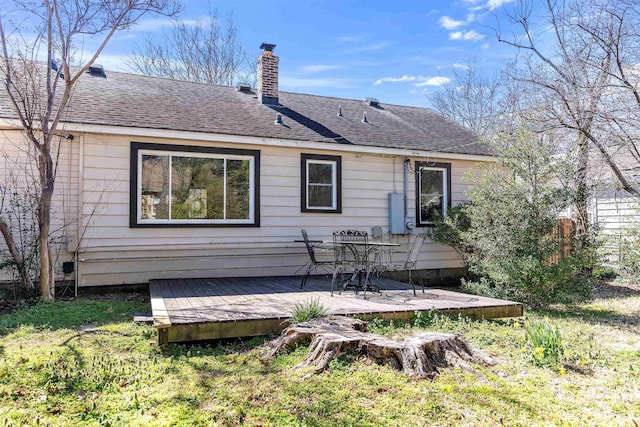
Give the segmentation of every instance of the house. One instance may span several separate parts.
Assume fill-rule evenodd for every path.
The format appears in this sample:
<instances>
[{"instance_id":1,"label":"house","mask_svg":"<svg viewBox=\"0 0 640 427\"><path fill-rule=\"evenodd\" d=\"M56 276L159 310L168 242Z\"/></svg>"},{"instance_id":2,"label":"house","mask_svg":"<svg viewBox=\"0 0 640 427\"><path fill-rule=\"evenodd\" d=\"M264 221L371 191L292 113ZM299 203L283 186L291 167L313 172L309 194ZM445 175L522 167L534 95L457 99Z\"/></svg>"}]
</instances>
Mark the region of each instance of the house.
<instances>
[{"instance_id":1,"label":"house","mask_svg":"<svg viewBox=\"0 0 640 427\"><path fill-rule=\"evenodd\" d=\"M598 226L601 242L600 253L605 264L611 267L617 268L621 267L620 261L624 264L625 252L637 246L638 234L640 230L640 220L638 216L638 198L623 190L617 189L611 185L602 184L593 191L589 205L590 210L589 214L591 223Z\"/></svg>"},{"instance_id":2,"label":"house","mask_svg":"<svg viewBox=\"0 0 640 427\"><path fill-rule=\"evenodd\" d=\"M598 250L604 265L616 269L622 267L621 262L629 250L636 252L635 248L640 230L640 217L639 213L640 201L637 196L624 190L608 164L597 150L593 150L590 154L588 172L587 176L590 187L587 209L588 220L591 225L598 233ZM632 186L638 187L638 161L634 155L627 151L628 147L624 147L612 154L612 160L627 178ZM560 217L576 219L577 215L575 207L571 206L560 213Z\"/></svg>"},{"instance_id":3,"label":"house","mask_svg":"<svg viewBox=\"0 0 640 427\"><path fill-rule=\"evenodd\" d=\"M88 73L79 81L60 133L73 137L61 145L53 221L61 247L58 270L63 262L73 262L78 287L145 283L154 278L217 277L295 275L308 260L304 247L295 241L304 227L312 237L329 239L334 229L360 229L407 246L413 235L452 205L465 201L464 174L493 159L474 133L429 109L385 104L375 99L353 100L278 91L278 57L273 53L275 45L263 44L259 64L259 82L256 90L246 85L229 87L164 79L118 72ZM437 277L458 272L461 264L452 249L429 242L424 245L418 267ZM0 105L0 149L11 157L21 146L22 135L8 107Z\"/></svg>"}]
</instances>

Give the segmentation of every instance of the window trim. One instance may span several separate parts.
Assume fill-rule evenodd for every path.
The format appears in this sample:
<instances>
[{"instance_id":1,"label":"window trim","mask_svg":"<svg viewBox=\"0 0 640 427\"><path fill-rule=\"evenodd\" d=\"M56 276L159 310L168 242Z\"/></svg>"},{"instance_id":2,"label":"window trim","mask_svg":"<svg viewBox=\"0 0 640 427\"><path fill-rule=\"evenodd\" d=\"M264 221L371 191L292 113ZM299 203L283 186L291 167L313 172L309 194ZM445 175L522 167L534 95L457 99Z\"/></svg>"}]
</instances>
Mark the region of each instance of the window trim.
<instances>
[{"instance_id":1,"label":"window trim","mask_svg":"<svg viewBox=\"0 0 640 427\"><path fill-rule=\"evenodd\" d=\"M260 150L251 150L211 147L169 144L130 142L130 196L129 228L156 228L233 227L260 227ZM250 172L250 220L155 220L147 222L141 219L141 201L140 194L141 170L140 165L142 152L154 151L176 155L182 153L199 154L203 157L216 157L207 155L217 155L233 157L253 157L253 166Z\"/></svg>"},{"instance_id":2,"label":"window trim","mask_svg":"<svg viewBox=\"0 0 640 427\"><path fill-rule=\"evenodd\" d=\"M328 213L342 213L342 175L341 156L311 154L301 153L301 167L300 171L301 175L301 212ZM330 208L322 207L320 208L308 207L308 163L327 164L334 164L334 171L333 176L335 180L332 193L332 198L335 197L334 203L334 207Z\"/></svg>"},{"instance_id":3,"label":"window trim","mask_svg":"<svg viewBox=\"0 0 640 427\"><path fill-rule=\"evenodd\" d=\"M443 196L445 200L444 215L451 206L452 199L451 194L451 163L428 162L416 161L415 164L415 196L416 218L416 226L421 227L432 227L434 226L433 222L421 222L421 208L420 204L421 194L421 172L423 169L430 170L438 170L445 171L446 176L443 182Z\"/></svg>"}]
</instances>

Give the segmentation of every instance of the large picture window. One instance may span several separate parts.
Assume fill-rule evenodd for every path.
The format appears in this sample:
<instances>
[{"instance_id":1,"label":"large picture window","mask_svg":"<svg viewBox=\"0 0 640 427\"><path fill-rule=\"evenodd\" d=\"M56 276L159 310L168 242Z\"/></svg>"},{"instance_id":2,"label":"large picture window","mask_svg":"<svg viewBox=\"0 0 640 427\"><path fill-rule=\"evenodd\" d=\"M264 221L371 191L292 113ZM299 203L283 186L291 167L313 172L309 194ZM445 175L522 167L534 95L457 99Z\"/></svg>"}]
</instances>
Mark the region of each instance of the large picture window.
<instances>
[{"instance_id":1,"label":"large picture window","mask_svg":"<svg viewBox=\"0 0 640 427\"><path fill-rule=\"evenodd\" d=\"M301 210L304 212L322 212L337 213L341 212L341 157L337 156L301 154Z\"/></svg>"},{"instance_id":2,"label":"large picture window","mask_svg":"<svg viewBox=\"0 0 640 427\"><path fill-rule=\"evenodd\" d=\"M451 203L451 165L448 163L416 162L416 211L417 225L422 226L427 226L432 225L435 220L446 215L447 210Z\"/></svg>"},{"instance_id":3,"label":"large picture window","mask_svg":"<svg viewBox=\"0 0 640 427\"><path fill-rule=\"evenodd\" d=\"M259 226L259 151L141 143L131 143L131 202L130 227L177 226Z\"/></svg>"}]
</instances>

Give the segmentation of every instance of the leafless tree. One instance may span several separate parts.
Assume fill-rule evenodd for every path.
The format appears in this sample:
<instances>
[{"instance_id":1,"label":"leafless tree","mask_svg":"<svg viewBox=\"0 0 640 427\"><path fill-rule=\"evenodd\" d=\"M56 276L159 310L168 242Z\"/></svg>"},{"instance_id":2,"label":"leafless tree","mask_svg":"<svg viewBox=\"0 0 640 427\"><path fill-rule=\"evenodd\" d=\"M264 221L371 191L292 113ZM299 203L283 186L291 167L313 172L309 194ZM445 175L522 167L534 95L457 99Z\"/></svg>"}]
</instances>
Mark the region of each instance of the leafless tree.
<instances>
[{"instance_id":1,"label":"leafless tree","mask_svg":"<svg viewBox=\"0 0 640 427\"><path fill-rule=\"evenodd\" d=\"M32 162L27 161L31 156L27 153L20 153L11 157L2 149L4 145L4 140L0 145L0 166L0 213L0 231L7 245L8 257L0 257L0 269L13 270L28 291L35 291L32 276L37 270L37 248L35 244L38 234L36 209L40 194L39 186L33 185L35 181L33 178L37 173Z\"/></svg>"},{"instance_id":2,"label":"leafless tree","mask_svg":"<svg viewBox=\"0 0 640 427\"><path fill-rule=\"evenodd\" d=\"M217 11L210 6L208 16L194 21L176 20L171 31L167 32L160 38L147 37L144 46L133 52L133 57L128 61L129 65L136 73L173 79L216 84L231 85L236 81L245 81L254 85L256 80L256 67L254 58L250 58L238 40L238 30L230 14L222 20Z\"/></svg>"},{"instance_id":3,"label":"leafless tree","mask_svg":"<svg viewBox=\"0 0 640 427\"><path fill-rule=\"evenodd\" d=\"M493 131L501 114L502 87L499 80L482 74L474 61L466 65L454 68L453 77L449 83L426 93L427 98L433 108L442 114L459 123L472 129L482 136L486 136Z\"/></svg>"},{"instance_id":4,"label":"leafless tree","mask_svg":"<svg viewBox=\"0 0 640 427\"><path fill-rule=\"evenodd\" d=\"M71 101L74 88L80 78L97 59L115 32L129 27L146 14L155 13L173 16L182 6L175 0L46 0L39 2L14 0L4 2L0 16L0 42L1 48L0 71L3 82L2 105L8 105L14 115L17 126L22 130L26 146L25 151L32 153L37 169L36 181L38 192L36 212L38 228L39 287L41 296L50 299L54 297L55 282L54 265L50 243L52 199L54 195L59 148L67 135L62 131L67 108ZM19 268L23 260L16 256L16 242L9 230L5 212L0 212L0 230ZM89 53L81 51L87 38L97 42L97 48ZM23 277L26 286L34 286L27 277ZM56 67L50 67L55 61Z\"/></svg>"},{"instance_id":5,"label":"leafless tree","mask_svg":"<svg viewBox=\"0 0 640 427\"><path fill-rule=\"evenodd\" d=\"M510 35L498 29L498 40L519 49L517 65L508 74L516 81L535 88L544 98L544 102L528 107L537 110L540 124L547 129L565 129L573 138L575 150L575 180L577 223L578 233L586 232L588 228L587 214L588 170L590 153L594 150L611 171L621 188L640 198L640 188L631 173L640 166L638 146L640 131L638 116L640 112L640 96L638 92L640 54L637 28L640 28L640 13L635 0L547 0L543 3L521 0L508 14L512 24L516 24L518 31Z\"/></svg>"}]
</instances>

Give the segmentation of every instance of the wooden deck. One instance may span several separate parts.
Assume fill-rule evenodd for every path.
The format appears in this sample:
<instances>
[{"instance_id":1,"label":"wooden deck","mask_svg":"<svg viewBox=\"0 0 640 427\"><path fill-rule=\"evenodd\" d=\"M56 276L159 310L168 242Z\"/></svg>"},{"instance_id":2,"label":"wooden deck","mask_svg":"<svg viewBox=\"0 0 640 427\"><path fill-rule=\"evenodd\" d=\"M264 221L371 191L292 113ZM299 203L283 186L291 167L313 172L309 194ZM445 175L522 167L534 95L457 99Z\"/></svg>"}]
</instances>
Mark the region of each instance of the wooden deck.
<instances>
[{"instance_id":1,"label":"wooden deck","mask_svg":"<svg viewBox=\"0 0 640 427\"><path fill-rule=\"evenodd\" d=\"M519 303L459 293L440 289L426 288L424 294L419 286L415 297L409 284L385 279L377 279L383 292L377 293L367 292L366 298L351 291L330 295L330 280L325 277L311 277L303 290L299 289L300 279L296 277L255 277L249 278L174 279L150 280L150 292L154 326L158 329L158 343L179 342L262 335L282 329L284 320L290 317L291 308L296 304L316 298L335 315L354 315L367 319L377 317L388 319L409 319L417 311L434 311L465 315L476 318L517 317L523 315L523 306Z\"/></svg>"}]
</instances>

